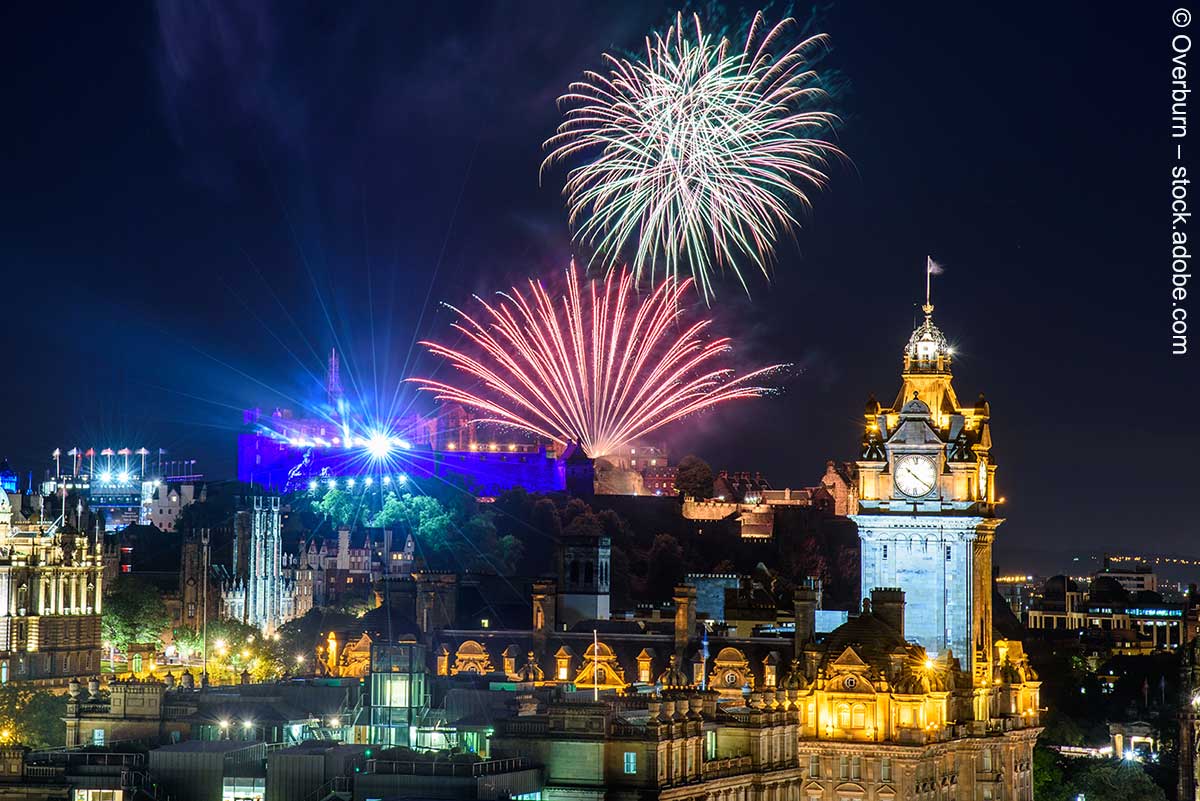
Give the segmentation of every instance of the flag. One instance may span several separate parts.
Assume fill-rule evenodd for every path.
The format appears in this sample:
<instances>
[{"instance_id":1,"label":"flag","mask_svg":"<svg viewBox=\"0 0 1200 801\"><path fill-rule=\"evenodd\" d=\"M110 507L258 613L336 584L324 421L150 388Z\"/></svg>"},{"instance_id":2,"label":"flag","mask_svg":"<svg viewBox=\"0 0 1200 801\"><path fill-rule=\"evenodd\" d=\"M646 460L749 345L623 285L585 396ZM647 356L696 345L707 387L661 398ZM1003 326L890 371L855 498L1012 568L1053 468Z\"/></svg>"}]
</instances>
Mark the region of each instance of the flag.
<instances>
[{"instance_id":1,"label":"flag","mask_svg":"<svg viewBox=\"0 0 1200 801\"><path fill-rule=\"evenodd\" d=\"M83 454L89 457L93 457L95 456L95 452L94 448L90 448Z\"/></svg>"},{"instance_id":2,"label":"flag","mask_svg":"<svg viewBox=\"0 0 1200 801\"><path fill-rule=\"evenodd\" d=\"M61 455L61 451L59 448L55 448L55 449L52 454L51 454L53 458L59 458Z\"/></svg>"},{"instance_id":3,"label":"flag","mask_svg":"<svg viewBox=\"0 0 1200 801\"><path fill-rule=\"evenodd\" d=\"M159 448L158 451L158 455L160 456L165 455L167 454L167 450L163 448Z\"/></svg>"},{"instance_id":4,"label":"flag","mask_svg":"<svg viewBox=\"0 0 1200 801\"><path fill-rule=\"evenodd\" d=\"M79 456L79 451L77 447L74 447L66 453L70 456Z\"/></svg>"},{"instance_id":5,"label":"flag","mask_svg":"<svg viewBox=\"0 0 1200 801\"><path fill-rule=\"evenodd\" d=\"M927 256L927 270L930 275L938 275L943 274L944 268L940 264L933 260L931 256Z\"/></svg>"}]
</instances>

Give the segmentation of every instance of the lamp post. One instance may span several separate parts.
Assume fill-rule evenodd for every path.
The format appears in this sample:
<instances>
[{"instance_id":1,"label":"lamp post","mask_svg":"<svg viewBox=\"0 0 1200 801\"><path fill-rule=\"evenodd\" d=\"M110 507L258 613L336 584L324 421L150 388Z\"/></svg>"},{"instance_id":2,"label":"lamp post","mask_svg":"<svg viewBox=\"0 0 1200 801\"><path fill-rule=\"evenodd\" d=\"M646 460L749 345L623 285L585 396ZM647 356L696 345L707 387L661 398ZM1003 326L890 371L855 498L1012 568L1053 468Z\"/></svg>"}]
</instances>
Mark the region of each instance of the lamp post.
<instances>
[{"instance_id":1,"label":"lamp post","mask_svg":"<svg viewBox=\"0 0 1200 801\"><path fill-rule=\"evenodd\" d=\"M207 684L207 598L209 563L209 547L210 537L208 528L203 528L201 532L201 540L203 551L202 599L202 684Z\"/></svg>"}]
</instances>

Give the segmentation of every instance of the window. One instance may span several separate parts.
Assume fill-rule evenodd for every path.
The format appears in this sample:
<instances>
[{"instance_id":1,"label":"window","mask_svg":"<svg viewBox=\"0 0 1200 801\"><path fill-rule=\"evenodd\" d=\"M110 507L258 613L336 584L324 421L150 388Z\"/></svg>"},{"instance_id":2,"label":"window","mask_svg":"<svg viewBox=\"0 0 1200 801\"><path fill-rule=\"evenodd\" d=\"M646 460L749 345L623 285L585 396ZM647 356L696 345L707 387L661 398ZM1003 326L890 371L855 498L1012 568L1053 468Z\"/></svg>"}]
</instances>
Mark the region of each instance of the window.
<instances>
[{"instance_id":1,"label":"window","mask_svg":"<svg viewBox=\"0 0 1200 801\"><path fill-rule=\"evenodd\" d=\"M989 773L993 771L993 761L992 750L989 748L984 748L982 752L982 772Z\"/></svg>"},{"instance_id":2,"label":"window","mask_svg":"<svg viewBox=\"0 0 1200 801\"><path fill-rule=\"evenodd\" d=\"M849 760L847 756L841 756L839 762L839 777L841 780L845 780L849 778Z\"/></svg>"},{"instance_id":3,"label":"window","mask_svg":"<svg viewBox=\"0 0 1200 801\"><path fill-rule=\"evenodd\" d=\"M103 746L105 743L105 730L102 728L96 728L92 730L92 744L96 746Z\"/></svg>"},{"instance_id":4,"label":"window","mask_svg":"<svg viewBox=\"0 0 1200 801\"><path fill-rule=\"evenodd\" d=\"M858 729L866 728L866 708L862 705L855 705L853 709L852 724L853 728Z\"/></svg>"},{"instance_id":5,"label":"window","mask_svg":"<svg viewBox=\"0 0 1200 801\"><path fill-rule=\"evenodd\" d=\"M883 544L882 547L882 559L887 561L888 557L888 544Z\"/></svg>"},{"instance_id":6,"label":"window","mask_svg":"<svg viewBox=\"0 0 1200 801\"><path fill-rule=\"evenodd\" d=\"M849 705L843 704L837 708L838 727L844 729L849 729L851 726L851 714Z\"/></svg>"},{"instance_id":7,"label":"window","mask_svg":"<svg viewBox=\"0 0 1200 801\"><path fill-rule=\"evenodd\" d=\"M945 561L951 561L952 557L952 551L951 546L945 546Z\"/></svg>"},{"instance_id":8,"label":"window","mask_svg":"<svg viewBox=\"0 0 1200 801\"><path fill-rule=\"evenodd\" d=\"M891 765L890 758L885 758L881 759L880 772L880 777L881 781L891 781L892 777L891 772Z\"/></svg>"},{"instance_id":9,"label":"window","mask_svg":"<svg viewBox=\"0 0 1200 801\"><path fill-rule=\"evenodd\" d=\"M809 756L809 778L820 778L820 757L814 754Z\"/></svg>"},{"instance_id":10,"label":"window","mask_svg":"<svg viewBox=\"0 0 1200 801\"><path fill-rule=\"evenodd\" d=\"M861 759L857 756L851 757L850 770L850 778L856 780L861 779Z\"/></svg>"},{"instance_id":11,"label":"window","mask_svg":"<svg viewBox=\"0 0 1200 801\"><path fill-rule=\"evenodd\" d=\"M706 737L706 760L712 760L717 758L717 735L715 731L710 730L705 733Z\"/></svg>"},{"instance_id":12,"label":"window","mask_svg":"<svg viewBox=\"0 0 1200 801\"><path fill-rule=\"evenodd\" d=\"M624 752L624 774L637 774L637 756L636 752Z\"/></svg>"}]
</instances>

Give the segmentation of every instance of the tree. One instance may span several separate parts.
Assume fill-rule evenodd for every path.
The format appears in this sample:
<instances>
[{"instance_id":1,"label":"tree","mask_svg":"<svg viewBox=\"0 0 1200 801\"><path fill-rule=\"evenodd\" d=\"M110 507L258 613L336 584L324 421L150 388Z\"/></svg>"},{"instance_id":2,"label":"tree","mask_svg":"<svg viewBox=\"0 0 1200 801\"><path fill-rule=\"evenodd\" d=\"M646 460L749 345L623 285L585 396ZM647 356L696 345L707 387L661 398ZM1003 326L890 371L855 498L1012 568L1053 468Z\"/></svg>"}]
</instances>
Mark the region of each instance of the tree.
<instances>
[{"instance_id":1,"label":"tree","mask_svg":"<svg viewBox=\"0 0 1200 801\"><path fill-rule=\"evenodd\" d=\"M1040 801L1067 801L1068 788L1066 784L1064 771L1058 754L1050 749L1040 745L1035 746L1033 764L1033 782L1034 798Z\"/></svg>"},{"instance_id":2,"label":"tree","mask_svg":"<svg viewBox=\"0 0 1200 801\"><path fill-rule=\"evenodd\" d=\"M645 594L655 600L664 600L671 597L675 587L682 581L685 568L683 549L676 538L669 534L659 534L655 538L646 558L647 566Z\"/></svg>"},{"instance_id":3,"label":"tree","mask_svg":"<svg viewBox=\"0 0 1200 801\"><path fill-rule=\"evenodd\" d=\"M171 622L157 590L132 576L122 576L116 581L110 594L105 600L102 617L102 632L104 640L116 649L124 651L131 645L158 641Z\"/></svg>"},{"instance_id":4,"label":"tree","mask_svg":"<svg viewBox=\"0 0 1200 801\"><path fill-rule=\"evenodd\" d=\"M675 484L678 491L685 497L700 499L712 498L713 492L713 471L709 464L695 455L689 455L682 458L677 466Z\"/></svg>"},{"instance_id":5,"label":"tree","mask_svg":"<svg viewBox=\"0 0 1200 801\"><path fill-rule=\"evenodd\" d=\"M65 745L65 727L62 722L66 712L67 695L56 695L46 691L10 684L0 687L0 745L16 743L33 748L45 748Z\"/></svg>"},{"instance_id":6,"label":"tree","mask_svg":"<svg viewBox=\"0 0 1200 801\"><path fill-rule=\"evenodd\" d=\"M364 508L364 495L337 489L329 489L316 505L316 510L329 519L332 526L337 527L345 526L353 528L365 519Z\"/></svg>"},{"instance_id":7,"label":"tree","mask_svg":"<svg viewBox=\"0 0 1200 801\"><path fill-rule=\"evenodd\" d=\"M1085 798L1090 801L1167 801L1162 789L1152 781L1139 764L1121 760L1099 759L1079 759L1070 761L1068 798Z\"/></svg>"}]
</instances>

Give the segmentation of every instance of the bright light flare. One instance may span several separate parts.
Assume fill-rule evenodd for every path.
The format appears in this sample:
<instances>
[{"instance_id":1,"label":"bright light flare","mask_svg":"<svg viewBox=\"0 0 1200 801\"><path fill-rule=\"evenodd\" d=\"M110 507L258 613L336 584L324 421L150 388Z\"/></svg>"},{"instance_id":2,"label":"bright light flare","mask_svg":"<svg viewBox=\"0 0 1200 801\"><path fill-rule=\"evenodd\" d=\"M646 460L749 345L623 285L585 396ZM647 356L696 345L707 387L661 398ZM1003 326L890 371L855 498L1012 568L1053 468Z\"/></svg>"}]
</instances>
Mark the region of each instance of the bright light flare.
<instances>
[{"instance_id":1,"label":"bright light flare","mask_svg":"<svg viewBox=\"0 0 1200 801\"><path fill-rule=\"evenodd\" d=\"M727 39L705 34L697 16L687 32L681 13L668 32L647 37L644 57L635 61L604 54L608 73L588 71L559 100L565 115L554 136L546 141L542 173L559 161L572 163L563 191L577 241L588 243L609 268L629 259L636 277L690 273L706 303L714 296L713 274L729 268L748 292L743 266L752 265L768 277L777 239L800 226L792 208L811 206L809 192L826 187L829 158L843 156L841 149L823 137L837 118L819 106L826 101L809 55L828 44L823 33L788 47L782 40L794 23L790 18L768 29L761 11L755 17L743 50L737 52Z\"/></svg>"},{"instance_id":2,"label":"bright light flare","mask_svg":"<svg viewBox=\"0 0 1200 801\"><path fill-rule=\"evenodd\" d=\"M476 297L484 313L479 321L459 309L455 328L478 347L474 355L432 342L421 344L487 389L482 395L462 386L423 378L410 379L443 400L460 403L485 415L483 420L517 427L563 444L578 443L589 457L601 457L672 422L730 400L761 396L771 390L755 383L782 364L738 375L722 361L731 348L730 338L704 339L712 320L685 323L682 299L693 282L669 277L647 293L637 294L632 275L626 272L581 285L573 265L567 272L568 289L562 297L554 297L538 281L530 280L527 294L515 287L495 305Z\"/></svg>"}]
</instances>

